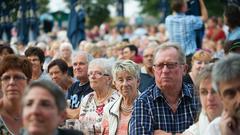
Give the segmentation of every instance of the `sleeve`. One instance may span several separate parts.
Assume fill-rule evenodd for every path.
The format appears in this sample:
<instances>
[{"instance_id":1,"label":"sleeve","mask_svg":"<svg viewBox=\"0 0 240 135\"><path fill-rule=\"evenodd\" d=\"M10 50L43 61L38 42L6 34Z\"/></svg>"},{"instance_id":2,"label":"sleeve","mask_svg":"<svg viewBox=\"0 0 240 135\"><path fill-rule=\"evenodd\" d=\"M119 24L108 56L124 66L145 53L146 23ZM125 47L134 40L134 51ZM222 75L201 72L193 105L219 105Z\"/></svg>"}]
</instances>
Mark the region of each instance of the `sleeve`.
<instances>
[{"instance_id":1,"label":"sleeve","mask_svg":"<svg viewBox=\"0 0 240 135\"><path fill-rule=\"evenodd\" d=\"M154 131L153 124L153 120L151 116L152 116L151 111L152 113L150 106L149 108L149 104L145 101L145 103L143 100L139 99L135 102L134 108L131 119L130 118L129 129L129 135L152 135Z\"/></svg>"},{"instance_id":2,"label":"sleeve","mask_svg":"<svg viewBox=\"0 0 240 135\"><path fill-rule=\"evenodd\" d=\"M191 22L191 24L192 28L196 30L196 29L200 29L203 25L203 21L200 16L190 16L189 19Z\"/></svg>"}]
</instances>

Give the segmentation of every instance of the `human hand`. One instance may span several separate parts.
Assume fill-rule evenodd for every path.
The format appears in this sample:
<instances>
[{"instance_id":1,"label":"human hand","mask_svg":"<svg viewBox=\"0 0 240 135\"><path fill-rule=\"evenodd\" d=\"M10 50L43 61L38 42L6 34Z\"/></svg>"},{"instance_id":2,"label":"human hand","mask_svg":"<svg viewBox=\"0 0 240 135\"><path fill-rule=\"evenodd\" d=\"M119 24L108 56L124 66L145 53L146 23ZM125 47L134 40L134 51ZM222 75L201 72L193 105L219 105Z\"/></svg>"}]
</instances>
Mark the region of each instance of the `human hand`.
<instances>
[{"instance_id":1,"label":"human hand","mask_svg":"<svg viewBox=\"0 0 240 135\"><path fill-rule=\"evenodd\" d=\"M224 111L221 117L220 130L222 135L238 135L236 134L240 133L240 124L235 118L231 117L227 111Z\"/></svg>"}]
</instances>

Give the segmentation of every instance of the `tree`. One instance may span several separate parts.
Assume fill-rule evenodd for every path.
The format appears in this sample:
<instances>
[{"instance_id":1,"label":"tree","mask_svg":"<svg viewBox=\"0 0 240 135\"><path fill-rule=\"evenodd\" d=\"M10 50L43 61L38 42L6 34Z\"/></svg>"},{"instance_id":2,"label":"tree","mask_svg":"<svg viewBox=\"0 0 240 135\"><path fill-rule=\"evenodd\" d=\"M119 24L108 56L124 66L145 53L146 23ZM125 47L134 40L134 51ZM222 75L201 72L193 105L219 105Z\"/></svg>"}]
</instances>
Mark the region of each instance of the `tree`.
<instances>
[{"instance_id":1,"label":"tree","mask_svg":"<svg viewBox=\"0 0 240 135\"><path fill-rule=\"evenodd\" d=\"M143 7L142 9L142 13L144 13L148 15L153 15L151 16L159 17L160 13L158 12L160 12L160 8L159 7L161 6L160 1L163 1L161 0L137 0L139 1L141 6ZM205 0L205 3L208 10L209 16L222 16L223 12L224 2L223 0ZM169 1L170 3L174 0L166 0ZM216 4L217 3L219 4Z\"/></svg>"}]
</instances>

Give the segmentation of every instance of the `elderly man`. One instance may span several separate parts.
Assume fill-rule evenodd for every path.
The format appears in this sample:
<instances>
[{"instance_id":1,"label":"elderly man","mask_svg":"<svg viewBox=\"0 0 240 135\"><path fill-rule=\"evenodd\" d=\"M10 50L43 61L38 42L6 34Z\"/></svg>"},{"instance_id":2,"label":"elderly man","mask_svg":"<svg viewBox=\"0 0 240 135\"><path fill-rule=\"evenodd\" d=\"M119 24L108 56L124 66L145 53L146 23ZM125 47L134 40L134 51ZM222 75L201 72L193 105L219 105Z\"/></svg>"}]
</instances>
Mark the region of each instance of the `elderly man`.
<instances>
[{"instance_id":1,"label":"elderly man","mask_svg":"<svg viewBox=\"0 0 240 135\"><path fill-rule=\"evenodd\" d=\"M141 94L134 104L134 108L130 122L130 135L139 135L166 134L171 134L181 133L191 125L192 125L199 111L199 101L196 97L192 86L183 82L183 76L187 70L186 60L184 54L178 44L167 43L158 47L156 53L154 57L154 70L155 82L156 84L151 86L148 90Z\"/></svg>"},{"instance_id":2,"label":"elderly man","mask_svg":"<svg viewBox=\"0 0 240 135\"><path fill-rule=\"evenodd\" d=\"M73 57L72 63L73 67L74 76L78 81L72 84L72 85L68 90L67 96L67 100L70 101L70 105L68 109L67 110L68 116L66 117L71 118L78 118L79 112L79 108L82 98L91 92L93 91L90 86L87 73L88 71L88 64L93 58L92 56L84 52L80 51L81 52L77 52Z\"/></svg>"},{"instance_id":3,"label":"elderly man","mask_svg":"<svg viewBox=\"0 0 240 135\"><path fill-rule=\"evenodd\" d=\"M239 84L240 76L240 55L238 54L228 54L230 55L217 62L214 66L212 75L214 88L219 94L222 100L224 111L221 117L217 118L213 121L211 122L206 131L207 135L239 135L240 131L240 82Z\"/></svg>"},{"instance_id":4,"label":"elderly man","mask_svg":"<svg viewBox=\"0 0 240 135\"><path fill-rule=\"evenodd\" d=\"M153 59L154 51L157 46L158 45L153 44L149 44L149 46L144 49L143 54L143 67L141 68L140 81L139 91L142 92L143 92L148 89L147 88L153 84L154 84L154 80L153 65Z\"/></svg>"}]
</instances>

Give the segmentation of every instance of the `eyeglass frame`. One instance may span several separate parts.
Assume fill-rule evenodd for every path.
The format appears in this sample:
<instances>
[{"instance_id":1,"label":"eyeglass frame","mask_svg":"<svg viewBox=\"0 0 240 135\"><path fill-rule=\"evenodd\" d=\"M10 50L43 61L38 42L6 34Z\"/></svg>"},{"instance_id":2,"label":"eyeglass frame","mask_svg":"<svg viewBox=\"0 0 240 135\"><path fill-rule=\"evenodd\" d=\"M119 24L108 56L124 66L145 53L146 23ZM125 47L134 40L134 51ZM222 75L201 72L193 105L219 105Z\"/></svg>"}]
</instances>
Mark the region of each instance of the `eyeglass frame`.
<instances>
[{"instance_id":1,"label":"eyeglass frame","mask_svg":"<svg viewBox=\"0 0 240 135\"><path fill-rule=\"evenodd\" d=\"M0 80L3 82L9 82L12 78L13 80L14 81L20 81L29 79L25 76L21 75L12 75L14 76L9 75L5 75L1 77Z\"/></svg>"},{"instance_id":2,"label":"eyeglass frame","mask_svg":"<svg viewBox=\"0 0 240 135\"><path fill-rule=\"evenodd\" d=\"M165 66L169 69L171 70L174 69L179 65L184 65L184 64L177 62L162 62L164 63L155 64L153 65L154 69L158 70L162 70ZM160 67L161 65L161 69Z\"/></svg>"},{"instance_id":3,"label":"eyeglass frame","mask_svg":"<svg viewBox=\"0 0 240 135\"><path fill-rule=\"evenodd\" d=\"M89 77L93 75L97 78L101 78L103 76L110 76L110 75L102 72L96 71L94 72L90 72L87 74L88 76Z\"/></svg>"}]
</instances>

